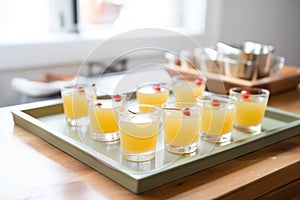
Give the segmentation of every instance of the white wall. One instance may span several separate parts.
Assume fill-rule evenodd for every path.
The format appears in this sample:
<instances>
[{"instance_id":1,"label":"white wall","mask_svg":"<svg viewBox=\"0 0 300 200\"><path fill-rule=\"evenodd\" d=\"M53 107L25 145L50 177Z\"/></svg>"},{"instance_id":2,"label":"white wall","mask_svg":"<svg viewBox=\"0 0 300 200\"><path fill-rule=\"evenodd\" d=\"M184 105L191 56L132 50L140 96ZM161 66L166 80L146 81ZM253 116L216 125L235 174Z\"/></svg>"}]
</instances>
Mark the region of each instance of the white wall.
<instances>
[{"instance_id":1,"label":"white wall","mask_svg":"<svg viewBox=\"0 0 300 200\"><path fill-rule=\"evenodd\" d=\"M275 50L275 54L283 56L286 58L286 64L294 66L300 66L300 0L223 0L222 2L223 6L221 18L220 40L229 44L240 44L246 41L254 41L266 44L270 44L274 46Z\"/></svg>"}]
</instances>

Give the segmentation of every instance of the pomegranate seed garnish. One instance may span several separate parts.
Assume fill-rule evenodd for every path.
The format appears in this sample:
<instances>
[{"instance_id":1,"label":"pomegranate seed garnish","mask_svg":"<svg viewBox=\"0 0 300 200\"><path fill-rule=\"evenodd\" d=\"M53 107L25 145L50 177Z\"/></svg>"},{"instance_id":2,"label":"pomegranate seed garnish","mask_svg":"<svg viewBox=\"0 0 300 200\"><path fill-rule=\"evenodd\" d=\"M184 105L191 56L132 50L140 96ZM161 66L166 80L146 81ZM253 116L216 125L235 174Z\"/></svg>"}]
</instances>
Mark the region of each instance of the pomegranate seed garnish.
<instances>
[{"instance_id":1,"label":"pomegranate seed garnish","mask_svg":"<svg viewBox=\"0 0 300 200\"><path fill-rule=\"evenodd\" d=\"M220 101L216 99L212 99L210 102L211 106L215 106L216 107L220 106Z\"/></svg>"},{"instance_id":2,"label":"pomegranate seed garnish","mask_svg":"<svg viewBox=\"0 0 300 200\"><path fill-rule=\"evenodd\" d=\"M160 91L161 89L160 84L153 84L152 87L155 91Z\"/></svg>"},{"instance_id":3,"label":"pomegranate seed garnish","mask_svg":"<svg viewBox=\"0 0 300 200\"><path fill-rule=\"evenodd\" d=\"M242 98L244 99L248 99L250 96L250 92L246 90L242 90L241 93Z\"/></svg>"},{"instance_id":4,"label":"pomegranate seed garnish","mask_svg":"<svg viewBox=\"0 0 300 200\"><path fill-rule=\"evenodd\" d=\"M189 108L184 108L183 107L182 112L185 116L190 116L191 115L190 110Z\"/></svg>"},{"instance_id":5,"label":"pomegranate seed garnish","mask_svg":"<svg viewBox=\"0 0 300 200\"><path fill-rule=\"evenodd\" d=\"M195 82L196 85L199 86L203 83L203 80L201 79L196 79Z\"/></svg>"},{"instance_id":6,"label":"pomegranate seed garnish","mask_svg":"<svg viewBox=\"0 0 300 200\"><path fill-rule=\"evenodd\" d=\"M78 92L82 93L85 92L84 87L82 86L77 86L77 92Z\"/></svg>"},{"instance_id":7,"label":"pomegranate seed garnish","mask_svg":"<svg viewBox=\"0 0 300 200\"><path fill-rule=\"evenodd\" d=\"M116 102L120 102L122 99L121 95L117 94L116 93L113 97Z\"/></svg>"},{"instance_id":8,"label":"pomegranate seed garnish","mask_svg":"<svg viewBox=\"0 0 300 200\"><path fill-rule=\"evenodd\" d=\"M95 106L97 107L101 107L103 105L100 103L96 103Z\"/></svg>"},{"instance_id":9,"label":"pomegranate seed garnish","mask_svg":"<svg viewBox=\"0 0 300 200\"><path fill-rule=\"evenodd\" d=\"M97 85L94 83L93 82L91 86L94 87Z\"/></svg>"}]
</instances>

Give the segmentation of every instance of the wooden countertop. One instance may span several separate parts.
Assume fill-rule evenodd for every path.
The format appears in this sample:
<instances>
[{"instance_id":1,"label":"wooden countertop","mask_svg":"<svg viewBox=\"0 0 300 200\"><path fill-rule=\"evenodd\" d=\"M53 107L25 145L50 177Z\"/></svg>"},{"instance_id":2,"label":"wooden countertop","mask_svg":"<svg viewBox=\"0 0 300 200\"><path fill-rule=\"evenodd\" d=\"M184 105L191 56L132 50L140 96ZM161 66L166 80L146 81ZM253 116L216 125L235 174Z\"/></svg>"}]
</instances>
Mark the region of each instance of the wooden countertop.
<instances>
[{"instance_id":1,"label":"wooden countertop","mask_svg":"<svg viewBox=\"0 0 300 200\"><path fill-rule=\"evenodd\" d=\"M252 199L257 198L266 199L273 197L289 199L298 195L300 199L300 191L296 188L300 188L300 135L277 143L262 149L243 156L176 181L140 195L136 195L84 164L46 142L19 127L14 125L12 117L8 108L0 108L0 115L0 194L0 199L209 199L213 198L232 199ZM269 106L300 114L300 88L270 97Z\"/></svg>"}]
</instances>

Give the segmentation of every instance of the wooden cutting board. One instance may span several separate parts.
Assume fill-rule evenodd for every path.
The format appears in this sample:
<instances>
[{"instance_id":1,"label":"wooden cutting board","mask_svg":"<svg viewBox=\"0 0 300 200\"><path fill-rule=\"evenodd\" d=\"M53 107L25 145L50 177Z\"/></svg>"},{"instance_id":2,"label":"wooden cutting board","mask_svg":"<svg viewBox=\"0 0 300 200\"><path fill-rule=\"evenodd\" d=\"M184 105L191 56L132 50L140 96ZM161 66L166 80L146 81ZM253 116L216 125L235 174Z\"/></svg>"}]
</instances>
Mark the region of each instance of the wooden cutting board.
<instances>
[{"instance_id":1,"label":"wooden cutting board","mask_svg":"<svg viewBox=\"0 0 300 200\"><path fill-rule=\"evenodd\" d=\"M167 65L166 69L171 76L180 74L185 76L192 75L198 75L200 74L206 78L207 90L211 92L220 93L227 93L231 87L255 87L268 89L272 94L274 94L297 88L300 82L300 67L285 66L281 70L278 75L263 78L253 81L246 80L215 73L203 72L199 70L190 68L183 68L179 66L171 66Z\"/></svg>"}]
</instances>

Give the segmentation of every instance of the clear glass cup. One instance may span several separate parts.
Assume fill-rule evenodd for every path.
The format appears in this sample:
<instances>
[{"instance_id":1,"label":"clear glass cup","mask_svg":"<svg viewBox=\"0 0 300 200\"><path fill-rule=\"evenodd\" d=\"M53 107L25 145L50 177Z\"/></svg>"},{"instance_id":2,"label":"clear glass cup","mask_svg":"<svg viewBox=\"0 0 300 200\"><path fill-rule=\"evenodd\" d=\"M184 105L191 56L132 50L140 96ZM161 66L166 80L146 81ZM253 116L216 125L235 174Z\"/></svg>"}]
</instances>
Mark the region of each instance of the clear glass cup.
<instances>
[{"instance_id":1,"label":"clear glass cup","mask_svg":"<svg viewBox=\"0 0 300 200\"><path fill-rule=\"evenodd\" d=\"M141 104L135 104L133 105L126 105L125 107L118 110L119 117L120 139L121 143L122 157L127 160L137 162L143 162L151 160L155 157L157 140L160 128L161 111L161 107L153 105Z\"/></svg>"},{"instance_id":2,"label":"clear glass cup","mask_svg":"<svg viewBox=\"0 0 300 200\"><path fill-rule=\"evenodd\" d=\"M236 115L234 125L235 128L244 132L253 133L257 133L261 132L261 124L264 116L268 101L270 92L268 90L260 88L246 88L236 87L230 89L229 92L230 96L236 97L238 99Z\"/></svg>"},{"instance_id":3,"label":"clear glass cup","mask_svg":"<svg viewBox=\"0 0 300 200\"><path fill-rule=\"evenodd\" d=\"M126 95L117 94L112 96L105 96L97 97L97 99L93 98L88 98L88 109L91 128L91 134L92 138L98 141L114 141L119 139L118 113L117 112L119 108L124 107L126 100Z\"/></svg>"},{"instance_id":4,"label":"clear glass cup","mask_svg":"<svg viewBox=\"0 0 300 200\"><path fill-rule=\"evenodd\" d=\"M72 84L68 85L63 85L61 88L61 95L63 102L64 113L65 113L67 124L71 126L82 126L87 125L89 124L88 113L88 108L87 97L91 98L95 97L95 89L93 85L83 84Z\"/></svg>"},{"instance_id":5,"label":"clear glass cup","mask_svg":"<svg viewBox=\"0 0 300 200\"><path fill-rule=\"evenodd\" d=\"M163 126L165 142L165 149L170 152L180 154L186 154L194 152L198 149L198 144L197 144L200 133L200 113L201 107L195 102L169 102L162 105L163 111Z\"/></svg>"},{"instance_id":6,"label":"clear glass cup","mask_svg":"<svg viewBox=\"0 0 300 200\"><path fill-rule=\"evenodd\" d=\"M197 100L200 105L202 105L201 120L201 139L205 141L216 143L230 143L232 138L232 132L233 126L236 110L237 98L226 95L210 94L197 97Z\"/></svg>"},{"instance_id":7,"label":"clear glass cup","mask_svg":"<svg viewBox=\"0 0 300 200\"><path fill-rule=\"evenodd\" d=\"M189 101L196 102L196 97L202 95L205 89L205 84L204 79L198 76L188 75L184 76L180 75L177 75L172 77L172 87L173 93L176 99L176 101L180 102Z\"/></svg>"},{"instance_id":8,"label":"clear glass cup","mask_svg":"<svg viewBox=\"0 0 300 200\"><path fill-rule=\"evenodd\" d=\"M145 83L138 86L136 93L138 103L143 104L148 104L160 106L164 103L168 101L167 100L169 96L169 89L163 84L159 83L155 83L151 82L152 83Z\"/></svg>"}]
</instances>

